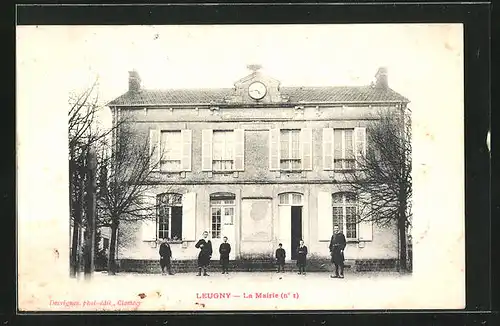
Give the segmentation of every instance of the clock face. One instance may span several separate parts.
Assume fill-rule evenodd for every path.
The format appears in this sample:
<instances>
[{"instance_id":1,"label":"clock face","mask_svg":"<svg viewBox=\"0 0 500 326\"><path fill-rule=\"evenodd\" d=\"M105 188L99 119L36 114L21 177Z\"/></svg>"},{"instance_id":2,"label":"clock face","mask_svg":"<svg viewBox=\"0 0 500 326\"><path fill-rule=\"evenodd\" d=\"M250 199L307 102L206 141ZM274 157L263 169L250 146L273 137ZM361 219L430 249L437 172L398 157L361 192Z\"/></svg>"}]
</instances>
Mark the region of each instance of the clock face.
<instances>
[{"instance_id":1,"label":"clock face","mask_svg":"<svg viewBox=\"0 0 500 326\"><path fill-rule=\"evenodd\" d=\"M248 90L250 97L257 100L261 99L265 96L267 91L266 87L263 83L259 82L255 82L250 85Z\"/></svg>"}]
</instances>

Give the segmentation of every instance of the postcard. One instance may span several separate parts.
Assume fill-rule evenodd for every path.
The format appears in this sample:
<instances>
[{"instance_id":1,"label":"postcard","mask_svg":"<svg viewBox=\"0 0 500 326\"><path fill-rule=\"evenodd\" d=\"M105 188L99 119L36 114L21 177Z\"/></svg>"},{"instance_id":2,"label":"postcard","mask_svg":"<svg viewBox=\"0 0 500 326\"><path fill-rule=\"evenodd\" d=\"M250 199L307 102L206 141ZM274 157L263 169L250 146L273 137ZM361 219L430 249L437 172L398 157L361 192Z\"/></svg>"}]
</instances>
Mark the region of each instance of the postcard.
<instances>
[{"instance_id":1,"label":"postcard","mask_svg":"<svg viewBox=\"0 0 500 326\"><path fill-rule=\"evenodd\" d=\"M17 228L18 310L23 311L154 311L171 312L399 309L456 309L465 307L463 26L459 24L319 24L311 25L17 26L17 149L18 207Z\"/></svg>"}]
</instances>

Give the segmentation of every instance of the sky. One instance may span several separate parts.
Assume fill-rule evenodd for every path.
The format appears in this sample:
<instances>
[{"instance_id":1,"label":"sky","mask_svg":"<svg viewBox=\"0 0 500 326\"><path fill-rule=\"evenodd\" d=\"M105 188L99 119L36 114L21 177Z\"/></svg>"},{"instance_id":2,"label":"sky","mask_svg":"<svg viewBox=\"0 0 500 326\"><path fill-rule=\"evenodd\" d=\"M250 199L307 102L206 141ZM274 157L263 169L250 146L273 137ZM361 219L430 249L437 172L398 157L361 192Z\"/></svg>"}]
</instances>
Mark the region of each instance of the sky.
<instances>
[{"instance_id":1,"label":"sky","mask_svg":"<svg viewBox=\"0 0 500 326\"><path fill-rule=\"evenodd\" d=\"M461 35L456 31L460 25L413 25L380 24L376 25L267 25L147 26L56 26L19 27L17 38L20 43L17 51L23 54L20 64L39 69L56 69L57 81L64 81L64 87L71 90L79 90L92 82L95 76L99 76L101 100L104 104L127 91L128 71L134 69L138 70L145 88L232 87L234 82L249 73L246 66L254 63L263 65L263 72L281 81L283 86L369 85L380 65L389 68L389 80L391 88L414 100L418 100L418 91L413 88L431 78L436 69L436 65L453 65L461 59Z\"/></svg>"}]
</instances>

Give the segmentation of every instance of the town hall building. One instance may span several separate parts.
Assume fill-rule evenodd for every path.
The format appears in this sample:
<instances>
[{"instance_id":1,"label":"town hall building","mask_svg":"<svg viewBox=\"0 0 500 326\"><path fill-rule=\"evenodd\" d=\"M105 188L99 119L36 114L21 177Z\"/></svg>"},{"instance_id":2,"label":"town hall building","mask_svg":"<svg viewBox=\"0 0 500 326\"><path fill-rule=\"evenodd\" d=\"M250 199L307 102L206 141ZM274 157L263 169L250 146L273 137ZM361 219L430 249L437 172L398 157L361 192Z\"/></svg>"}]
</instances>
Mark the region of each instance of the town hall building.
<instances>
[{"instance_id":1,"label":"town hall building","mask_svg":"<svg viewBox=\"0 0 500 326\"><path fill-rule=\"evenodd\" d=\"M259 66L252 65L250 74L235 82L233 87L217 89L175 89L157 90L143 89L138 71L129 72L129 91L108 104L115 118L125 112L132 118L132 126L137 139L149 139L150 149L159 148L162 154L153 174L154 184L147 197L158 205L156 221L149 221L121 223L118 230L117 258L122 267L135 261L157 261L160 239L169 238L175 260L196 260L199 251L194 245L204 231L208 231L214 250L212 260L219 260L218 247L225 235L232 247L230 259L234 261L272 257L280 242L284 245L287 260L295 260L295 249L302 238L309 249L309 259L327 259L329 255L328 245L335 225L339 225L347 240L345 255L346 261L396 261L398 257L398 233L396 227L380 227L375 222L358 222L356 194L350 192L342 182L344 173L355 168L355 157L366 153L366 127L376 117L372 113L380 109L405 109L408 99L389 88L387 70L380 67L373 83L361 86L297 87L281 85L280 81L262 73Z\"/></svg>"}]
</instances>

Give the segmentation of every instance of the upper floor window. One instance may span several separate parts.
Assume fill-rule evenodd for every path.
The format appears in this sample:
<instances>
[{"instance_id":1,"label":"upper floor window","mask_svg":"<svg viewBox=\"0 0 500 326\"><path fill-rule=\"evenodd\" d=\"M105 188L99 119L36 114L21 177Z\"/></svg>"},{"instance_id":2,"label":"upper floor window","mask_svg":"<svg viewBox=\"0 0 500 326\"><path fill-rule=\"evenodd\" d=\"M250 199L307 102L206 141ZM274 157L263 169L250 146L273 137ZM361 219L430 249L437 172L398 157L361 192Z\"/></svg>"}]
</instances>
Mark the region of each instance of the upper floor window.
<instances>
[{"instance_id":1,"label":"upper floor window","mask_svg":"<svg viewBox=\"0 0 500 326\"><path fill-rule=\"evenodd\" d=\"M187 129L183 130L169 130L151 129L149 132L149 144L150 166L153 171L174 172L187 171L191 171L192 153L192 131Z\"/></svg>"},{"instance_id":2,"label":"upper floor window","mask_svg":"<svg viewBox=\"0 0 500 326\"><path fill-rule=\"evenodd\" d=\"M366 133L365 128L359 127L348 129L343 129L323 128L323 166L324 170L351 170L356 168L356 162L358 162L366 155Z\"/></svg>"},{"instance_id":3,"label":"upper floor window","mask_svg":"<svg viewBox=\"0 0 500 326\"><path fill-rule=\"evenodd\" d=\"M334 169L354 169L355 165L354 148L354 139L353 137L354 129L334 129Z\"/></svg>"},{"instance_id":4,"label":"upper floor window","mask_svg":"<svg viewBox=\"0 0 500 326\"><path fill-rule=\"evenodd\" d=\"M301 170L300 135L300 129L282 129L280 132L280 166L282 170Z\"/></svg>"},{"instance_id":5,"label":"upper floor window","mask_svg":"<svg viewBox=\"0 0 500 326\"><path fill-rule=\"evenodd\" d=\"M271 129L269 137L269 164L270 170L295 171L312 170L312 128L303 128L301 129Z\"/></svg>"},{"instance_id":6,"label":"upper floor window","mask_svg":"<svg viewBox=\"0 0 500 326\"><path fill-rule=\"evenodd\" d=\"M228 172L235 171L244 171L244 129L224 130L218 130L206 129L202 131L202 171Z\"/></svg>"},{"instance_id":7,"label":"upper floor window","mask_svg":"<svg viewBox=\"0 0 500 326\"><path fill-rule=\"evenodd\" d=\"M182 149L183 143L182 145L181 130L177 131L162 131L160 141L160 149L162 153L160 170L164 171L181 171Z\"/></svg>"},{"instance_id":8,"label":"upper floor window","mask_svg":"<svg viewBox=\"0 0 500 326\"><path fill-rule=\"evenodd\" d=\"M212 157L213 171L232 171L234 168L234 133L231 129L231 131L213 131L213 146Z\"/></svg>"}]
</instances>

